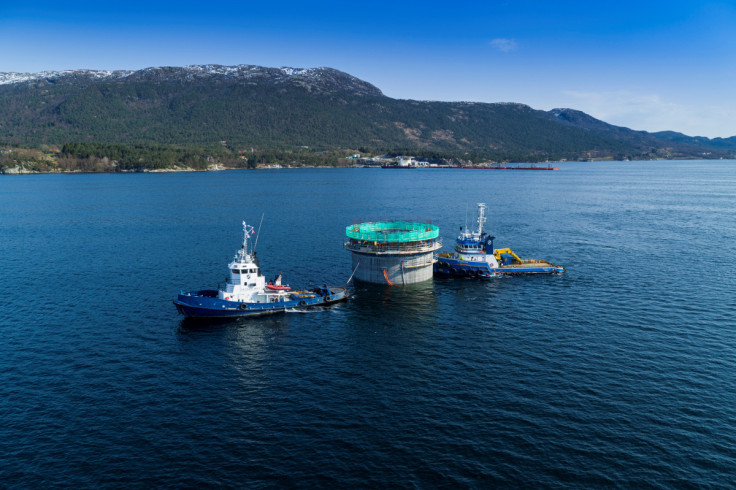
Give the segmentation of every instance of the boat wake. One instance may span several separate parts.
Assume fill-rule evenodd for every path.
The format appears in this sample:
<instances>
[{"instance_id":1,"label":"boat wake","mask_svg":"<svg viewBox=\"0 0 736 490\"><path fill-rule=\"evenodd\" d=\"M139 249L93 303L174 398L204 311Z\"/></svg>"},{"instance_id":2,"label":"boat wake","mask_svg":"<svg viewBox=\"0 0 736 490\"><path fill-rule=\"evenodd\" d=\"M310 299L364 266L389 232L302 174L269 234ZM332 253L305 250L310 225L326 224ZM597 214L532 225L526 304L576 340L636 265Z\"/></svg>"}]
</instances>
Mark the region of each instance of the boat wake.
<instances>
[{"instance_id":1,"label":"boat wake","mask_svg":"<svg viewBox=\"0 0 736 490\"><path fill-rule=\"evenodd\" d=\"M302 314L313 313L330 312L335 311L335 305L329 306L312 306L308 308L286 308L284 311L287 313L298 313Z\"/></svg>"},{"instance_id":2,"label":"boat wake","mask_svg":"<svg viewBox=\"0 0 736 490\"><path fill-rule=\"evenodd\" d=\"M323 308L317 308L313 307L308 309L290 308L286 308L284 311L287 313L302 313L302 314L319 312L321 311L325 311L325 309Z\"/></svg>"}]
</instances>

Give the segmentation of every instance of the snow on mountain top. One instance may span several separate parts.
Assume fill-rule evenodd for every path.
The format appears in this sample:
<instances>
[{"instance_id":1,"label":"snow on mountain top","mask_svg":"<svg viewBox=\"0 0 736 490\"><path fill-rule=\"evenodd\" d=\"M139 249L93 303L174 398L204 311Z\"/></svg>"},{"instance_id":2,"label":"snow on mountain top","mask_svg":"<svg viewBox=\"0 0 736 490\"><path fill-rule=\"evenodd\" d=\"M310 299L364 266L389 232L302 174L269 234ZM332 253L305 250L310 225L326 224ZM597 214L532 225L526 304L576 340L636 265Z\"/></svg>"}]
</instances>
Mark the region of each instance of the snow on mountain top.
<instances>
[{"instance_id":1,"label":"snow on mountain top","mask_svg":"<svg viewBox=\"0 0 736 490\"><path fill-rule=\"evenodd\" d=\"M117 70L113 71L107 70L63 70L61 71L45 71L37 73L22 73L12 72L0 73L0 85L26 82L44 79L50 79L68 76L82 75L87 77L99 79L112 78L123 78L135 72L131 70Z\"/></svg>"},{"instance_id":2,"label":"snow on mountain top","mask_svg":"<svg viewBox=\"0 0 736 490\"><path fill-rule=\"evenodd\" d=\"M136 74L154 73L158 71L172 70L188 72L192 75L215 75L247 77L258 74L265 74L276 70L287 77L312 78L319 78L322 72L331 69L323 68L299 68L283 67L275 69L251 65L245 65L227 66L211 64L205 65L189 65L182 68L172 67L152 67L139 70L92 70L84 69L76 70L46 71L35 73L22 73L12 72L0 73L0 85L19 83L73 76L82 76L95 79L121 79Z\"/></svg>"},{"instance_id":3,"label":"snow on mountain top","mask_svg":"<svg viewBox=\"0 0 736 490\"><path fill-rule=\"evenodd\" d=\"M260 83L282 84L286 82L303 87L310 91L327 92L347 90L355 94L374 96L383 96L382 92L371 84L335 69L325 67L313 68L296 68L288 67L274 68L251 65L242 65L228 66L212 64L178 67L151 67L139 70L75 70L47 71L36 73L0 73L0 85L43 82L54 84L61 82L72 83L94 81L145 80L186 82L212 78L239 81L251 80Z\"/></svg>"}]
</instances>

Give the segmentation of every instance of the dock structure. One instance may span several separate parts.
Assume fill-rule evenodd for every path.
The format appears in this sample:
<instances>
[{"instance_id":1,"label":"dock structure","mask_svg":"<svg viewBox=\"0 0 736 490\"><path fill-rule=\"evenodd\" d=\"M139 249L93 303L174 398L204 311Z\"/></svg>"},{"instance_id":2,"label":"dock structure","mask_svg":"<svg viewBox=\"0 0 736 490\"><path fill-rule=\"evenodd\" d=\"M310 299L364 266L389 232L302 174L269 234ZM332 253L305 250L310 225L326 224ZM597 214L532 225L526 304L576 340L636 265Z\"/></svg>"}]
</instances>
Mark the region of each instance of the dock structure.
<instances>
[{"instance_id":1,"label":"dock structure","mask_svg":"<svg viewBox=\"0 0 736 490\"><path fill-rule=\"evenodd\" d=\"M430 280L433 274L434 252L441 248L438 226L429 223L399 221L358 223L346 227L346 236L343 247L351 252L355 280L377 284L404 285Z\"/></svg>"}]
</instances>

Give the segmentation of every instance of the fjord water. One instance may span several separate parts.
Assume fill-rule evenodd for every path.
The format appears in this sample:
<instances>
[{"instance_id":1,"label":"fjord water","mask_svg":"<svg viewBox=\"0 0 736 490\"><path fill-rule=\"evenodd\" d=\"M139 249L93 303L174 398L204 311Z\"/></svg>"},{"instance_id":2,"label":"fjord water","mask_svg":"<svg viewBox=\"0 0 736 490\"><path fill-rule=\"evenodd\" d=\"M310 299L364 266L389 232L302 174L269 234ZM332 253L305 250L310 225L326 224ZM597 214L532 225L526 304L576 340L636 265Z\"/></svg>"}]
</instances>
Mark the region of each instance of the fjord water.
<instances>
[{"instance_id":1,"label":"fjord water","mask_svg":"<svg viewBox=\"0 0 736 490\"><path fill-rule=\"evenodd\" d=\"M736 256L736 161L565 163L555 172L435 170L323 169L147 174L5 176L0 179L0 381L0 482L3 487L56 486L93 487L306 486L422 487L445 486L733 486L736 482ZM210 324L183 321L171 303L179 290L212 287L224 281L227 261L240 244L242 218L255 225L264 214L257 250L266 275L281 273L291 285L344 284L351 272L349 254L340 247L345 227L358 219L413 218L433 220L448 249L465 220L472 224L477 201L489 204L488 230L496 236L496 247L510 247L522 256L549 259L568 268L564 275L508 278L489 281L437 280L409 287L355 286L349 302L303 313Z\"/></svg>"}]
</instances>

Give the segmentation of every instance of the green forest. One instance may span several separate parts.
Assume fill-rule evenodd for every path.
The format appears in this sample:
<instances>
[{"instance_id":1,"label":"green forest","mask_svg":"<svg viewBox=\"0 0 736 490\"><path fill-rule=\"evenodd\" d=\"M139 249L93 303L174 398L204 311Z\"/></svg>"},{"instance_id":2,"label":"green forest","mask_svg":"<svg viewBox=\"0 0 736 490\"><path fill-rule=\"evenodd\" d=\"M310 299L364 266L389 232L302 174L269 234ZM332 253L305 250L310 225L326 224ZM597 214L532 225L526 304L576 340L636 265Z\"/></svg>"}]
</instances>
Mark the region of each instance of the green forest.
<instances>
[{"instance_id":1,"label":"green forest","mask_svg":"<svg viewBox=\"0 0 736 490\"><path fill-rule=\"evenodd\" d=\"M256 150L245 152L236 152L220 145L211 145L204 147L182 147L169 145L104 143L66 143L61 149L43 150L28 148L4 148L0 153L0 172L16 168L31 172L134 172L173 169L187 170L230 169L251 169L276 164L292 167L338 167L353 164L345 151L311 151L307 149L291 150Z\"/></svg>"},{"instance_id":2,"label":"green forest","mask_svg":"<svg viewBox=\"0 0 736 490\"><path fill-rule=\"evenodd\" d=\"M529 162L598 159L711 158L734 155L736 144L728 139L715 142L699 140L672 133L657 135L612 126L575 111L566 112L564 118L520 104L425 102L393 99L376 93L355 93L345 89L225 79L193 82L166 79L94 80L81 77L70 80L40 80L34 83L1 85L0 93L0 149L27 148L43 151L37 165L55 163L59 170L106 171L133 171L141 169L178 168L204 169L216 164L231 168L251 168L264 164L340 166L353 151L363 154L408 154L424 159L453 159L459 161ZM18 165L19 151L0 154L0 166ZM42 150L54 148L58 151L49 155Z\"/></svg>"}]
</instances>

